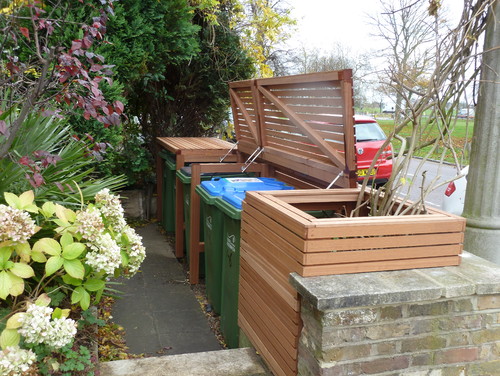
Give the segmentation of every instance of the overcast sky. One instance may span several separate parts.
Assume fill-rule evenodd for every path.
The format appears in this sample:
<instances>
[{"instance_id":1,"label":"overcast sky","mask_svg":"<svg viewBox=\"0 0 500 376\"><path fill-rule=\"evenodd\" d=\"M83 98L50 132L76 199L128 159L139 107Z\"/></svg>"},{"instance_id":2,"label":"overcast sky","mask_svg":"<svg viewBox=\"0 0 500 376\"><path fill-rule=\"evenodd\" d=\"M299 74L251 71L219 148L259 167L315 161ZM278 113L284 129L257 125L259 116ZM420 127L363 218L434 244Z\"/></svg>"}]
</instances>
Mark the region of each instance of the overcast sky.
<instances>
[{"instance_id":1,"label":"overcast sky","mask_svg":"<svg viewBox=\"0 0 500 376\"><path fill-rule=\"evenodd\" d=\"M318 48L327 50L337 42L350 47L353 52L365 52L382 46L378 40L370 36L371 30L368 14L373 15L378 14L379 0L285 0L293 8L292 15L298 21L297 30L287 44L291 47L298 47L302 44L309 48ZM443 6L451 8L451 13L458 16L463 6L463 0L443 0Z\"/></svg>"}]
</instances>

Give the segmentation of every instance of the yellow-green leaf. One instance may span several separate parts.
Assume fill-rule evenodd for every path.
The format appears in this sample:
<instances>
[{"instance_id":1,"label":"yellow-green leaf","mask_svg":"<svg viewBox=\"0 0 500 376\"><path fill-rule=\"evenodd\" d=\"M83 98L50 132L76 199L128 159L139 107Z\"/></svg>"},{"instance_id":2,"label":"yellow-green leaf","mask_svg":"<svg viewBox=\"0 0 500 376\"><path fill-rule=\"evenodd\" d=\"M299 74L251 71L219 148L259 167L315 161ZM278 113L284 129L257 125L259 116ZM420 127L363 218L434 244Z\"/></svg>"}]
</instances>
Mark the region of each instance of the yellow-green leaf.
<instances>
[{"instance_id":1,"label":"yellow-green leaf","mask_svg":"<svg viewBox=\"0 0 500 376\"><path fill-rule=\"evenodd\" d=\"M62 267L64 260L62 257L58 256L51 256L47 261L45 265L45 272L47 276L49 276L53 274L59 270Z\"/></svg>"},{"instance_id":2,"label":"yellow-green leaf","mask_svg":"<svg viewBox=\"0 0 500 376\"><path fill-rule=\"evenodd\" d=\"M19 200L23 208L27 206L32 204L34 200L34 192L31 190L30 190L23 193L19 196Z\"/></svg>"},{"instance_id":3,"label":"yellow-green leaf","mask_svg":"<svg viewBox=\"0 0 500 376\"><path fill-rule=\"evenodd\" d=\"M97 291L104 288L105 286L105 281L98 279L89 279L84 283L84 287L89 291Z\"/></svg>"},{"instance_id":4,"label":"yellow-green leaf","mask_svg":"<svg viewBox=\"0 0 500 376\"><path fill-rule=\"evenodd\" d=\"M21 243L23 244L18 244L15 246L15 250L17 254L21 259L21 260L25 262L29 262L31 259L31 248L29 244L30 243Z\"/></svg>"},{"instance_id":5,"label":"yellow-green leaf","mask_svg":"<svg viewBox=\"0 0 500 376\"><path fill-rule=\"evenodd\" d=\"M71 297L71 303L74 304L80 302L85 292L86 292L84 288L80 286L79 286L74 289L72 294Z\"/></svg>"},{"instance_id":6,"label":"yellow-green leaf","mask_svg":"<svg viewBox=\"0 0 500 376\"><path fill-rule=\"evenodd\" d=\"M73 243L73 238L71 234L67 232L63 234L60 240L60 244L61 244L63 248L68 245L72 243Z\"/></svg>"},{"instance_id":7,"label":"yellow-green leaf","mask_svg":"<svg viewBox=\"0 0 500 376\"><path fill-rule=\"evenodd\" d=\"M75 259L73 260L65 260L63 261L64 269L71 277L78 279L83 279L83 278L85 274L85 269L83 265L79 260Z\"/></svg>"},{"instance_id":8,"label":"yellow-green leaf","mask_svg":"<svg viewBox=\"0 0 500 376\"><path fill-rule=\"evenodd\" d=\"M41 213L46 217L50 217L53 215L54 215L56 208L54 203L52 202L45 202L42 206Z\"/></svg>"},{"instance_id":9,"label":"yellow-green leaf","mask_svg":"<svg viewBox=\"0 0 500 376\"><path fill-rule=\"evenodd\" d=\"M13 274L21 278L27 279L35 275L34 271L31 266L28 265L24 263L14 263L14 265L10 270Z\"/></svg>"},{"instance_id":10,"label":"yellow-green leaf","mask_svg":"<svg viewBox=\"0 0 500 376\"><path fill-rule=\"evenodd\" d=\"M45 263L47 260L46 256L41 252L32 252L31 257L33 261L40 263Z\"/></svg>"},{"instance_id":11,"label":"yellow-green leaf","mask_svg":"<svg viewBox=\"0 0 500 376\"><path fill-rule=\"evenodd\" d=\"M21 205L20 200L18 196L12 193L8 192L4 192L4 196L6 201L8 205L14 208L20 209Z\"/></svg>"},{"instance_id":12,"label":"yellow-green leaf","mask_svg":"<svg viewBox=\"0 0 500 376\"><path fill-rule=\"evenodd\" d=\"M16 329L20 327L21 325L21 320L24 316L27 313L23 312L18 312L11 316L7 321L6 325L6 329Z\"/></svg>"},{"instance_id":13,"label":"yellow-green leaf","mask_svg":"<svg viewBox=\"0 0 500 376\"><path fill-rule=\"evenodd\" d=\"M73 222L76 218L76 213L70 209L68 209L56 203L55 208L55 213L57 217L65 222Z\"/></svg>"},{"instance_id":14,"label":"yellow-green leaf","mask_svg":"<svg viewBox=\"0 0 500 376\"><path fill-rule=\"evenodd\" d=\"M17 330L15 329L6 329L1 333L0 338L0 346L2 349L6 349L8 347L16 346L19 344L20 340L20 336Z\"/></svg>"},{"instance_id":15,"label":"yellow-green leaf","mask_svg":"<svg viewBox=\"0 0 500 376\"><path fill-rule=\"evenodd\" d=\"M9 276L6 271L1 271L0 274L0 299L4 299L9 295L10 289L12 286L12 282Z\"/></svg>"},{"instance_id":16,"label":"yellow-green leaf","mask_svg":"<svg viewBox=\"0 0 500 376\"><path fill-rule=\"evenodd\" d=\"M72 260L80 256L85 249L85 245L81 243L72 243L68 245L63 247L63 249L62 256L67 260Z\"/></svg>"},{"instance_id":17,"label":"yellow-green leaf","mask_svg":"<svg viewBox=\"0 0 500 376\"><path fill-rule=\"evenodd\" d=\"M21 295L24 291L25 286L24 281L23 279L10 272L7 272L12 284L9 291L10 295L15 296Z\"/></svg>"},{"instance_id":18,"label":"yellow-green leaf","mask_svg":"<svg viewBox=\"0 0 500 376\"><path fill-rule=\"evenodd\" d=\"M5 265L10 258L12 254L12 248L10 247L1 247L0 250L0 267L5 267Z\"/></svg>"},{"instance_id":19,"label":"yellow-green leaf","mask_svg":"<svg viewBox=\"0 0 500 376\"><path fill-rule=\"evenodd\" d=\"M61 309L61 318L65 318L69 317L71 310L69 309Z\"/></svg>"},{"instance_id":20,"label":"yellow-green leaf","mask_svg":"<svg viewBox=\"0 0 500 376\"><path fill-rule=\"evenodd\" d=\"M39 207L34 204L30 204L32 205L28 205L24 207L23 206L23 211L24 210L31 213L38 213L39 211Z\"/></svg>"},{"instance_id":21,"label":"yellow-green leaf","mask_svg":"<svg viewBox=\"0 0 500 376\"><path fill-rule=\"evenodd\" d=\"M43 252L52 256L60 255L62 250L60 244L55 240L51 238L43 238L39 240L33 245L33 251L36 252Z\"/></svg>"},{"instance_id":22,"label":"yellow-green leaf","mask_svg":"<svg viewBox=\"0 0 500 376\"><path fill-rule=\"evenodd\" d=\"M80 279L74 278L69 275L70 274L66 274L62 276L63 282L69 285L78 286L82 285L82 280Z\"/></svg>"},{"instance_id":23,"label":"yellow-green leaf","mask_svg":"<svg viewBox=\"0 0 500 376\"><path fill-rule=\"evenodd\" d=\"M46 293L43 293L36 299L35 304L38 306L46 307L50 305L51 299Z\"/></svg>"}]
</instances>

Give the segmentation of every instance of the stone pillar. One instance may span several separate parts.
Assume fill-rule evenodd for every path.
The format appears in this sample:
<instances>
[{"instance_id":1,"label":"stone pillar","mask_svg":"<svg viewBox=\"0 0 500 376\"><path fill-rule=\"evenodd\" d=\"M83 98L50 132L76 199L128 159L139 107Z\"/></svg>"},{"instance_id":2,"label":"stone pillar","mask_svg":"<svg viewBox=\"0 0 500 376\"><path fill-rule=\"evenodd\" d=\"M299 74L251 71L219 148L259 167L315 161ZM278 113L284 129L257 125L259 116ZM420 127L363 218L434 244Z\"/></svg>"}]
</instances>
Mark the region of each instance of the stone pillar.
<instances>
[{"instance_id":1,"label":"stone pillar","mask_svg":"<svg viewBox=\"0 0 500 376\"><path fill-rule=\"evenodd\" d=\"M434 375L498 375L500 371L500 267L490 262L469 253L464 253L461 265L456 267L432 268L384 272L335 275L305 278L293 273L290 280L301 296L301 317L303 325L298 347L298 376L399 375L425 376Z\"/></svg>"},{"instance_id":2,"label":"stone pillar","mask_svg":"<svg viewBox=\"0 0 500 376\"><path fill-rule=\"evenodd\" d=\"M464 243L464 249L500 265L500 6L497 0L490 11L485 39L479 96L474 127L471 157L463 216L467 218L467 224Z\"/></svg>"}]
</instances>

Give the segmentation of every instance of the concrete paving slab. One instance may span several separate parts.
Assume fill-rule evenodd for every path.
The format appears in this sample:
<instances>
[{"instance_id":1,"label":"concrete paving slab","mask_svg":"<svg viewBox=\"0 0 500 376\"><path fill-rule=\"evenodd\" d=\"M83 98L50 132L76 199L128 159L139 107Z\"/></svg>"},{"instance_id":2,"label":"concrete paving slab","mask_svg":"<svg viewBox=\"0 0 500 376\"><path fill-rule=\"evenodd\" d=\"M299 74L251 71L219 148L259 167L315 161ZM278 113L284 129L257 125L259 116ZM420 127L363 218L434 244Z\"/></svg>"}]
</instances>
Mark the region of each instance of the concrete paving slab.
<instances>
[{"instance_id":1,"label":"concrete paving slab","mask_svg":"<svg viewBox=\"0 0 500 376\"><path fill-rule=\"evenodd\" d=\"M124 283L116 288L124 293L121 298L117 300L113 309L113 321L125 328L126 334L125 338L131 353L158 356L168 354L178 354L219 350L221 346L214 334L210 329L208 322L190 286L186 281L182 266L175 257L173 249L160 232L156 224L150 224L136 230L143 238L143 242L146 248L146 258L139 273L129 280L120 280Z\"/></svg>"},{"instance_id":2,"label":"concrete paving slab","mask_svg":"<svg viewBox=\"0 0 500 376\"><path fill-rule=\"evenodd\" d=\"M193 354L186 354L143 359L124 360L102 363L100 370L101 376L174 376L271 376L271 374L263 365L253 349L247 348L237 349L216 351Z\"/></svg>"}]
</instances>

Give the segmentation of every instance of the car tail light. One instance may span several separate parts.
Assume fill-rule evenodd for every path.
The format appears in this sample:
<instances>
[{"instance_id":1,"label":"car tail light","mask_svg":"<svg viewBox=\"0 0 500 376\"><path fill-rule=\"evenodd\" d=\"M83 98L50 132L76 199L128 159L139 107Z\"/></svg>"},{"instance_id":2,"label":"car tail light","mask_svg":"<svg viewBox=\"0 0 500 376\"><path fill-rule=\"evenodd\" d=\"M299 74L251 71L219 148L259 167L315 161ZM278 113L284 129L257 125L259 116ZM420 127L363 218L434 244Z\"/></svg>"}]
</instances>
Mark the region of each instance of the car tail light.
<instances>
[{"instance_id":1,"label":"car tail light","mask_svg":"<svg viewBox=\"0 0 500 376\"><path fill-rule=\"evenodd\" d=\"M449 197L455 192L456 188L454 182L450 182L445 192L445 194L448 198Z\"/></svg>"},{"instance_id":2,"label":"car tail light","mask_svg":"<svg viewBox=\"0 0 500 376\"><path fill-rule=\"evenodd\" d=\"M389 158L392 154L392 149L390 145L385 148L384 149L381 154L381 157L385 159Z\"/></svg>"}]
</instances>

